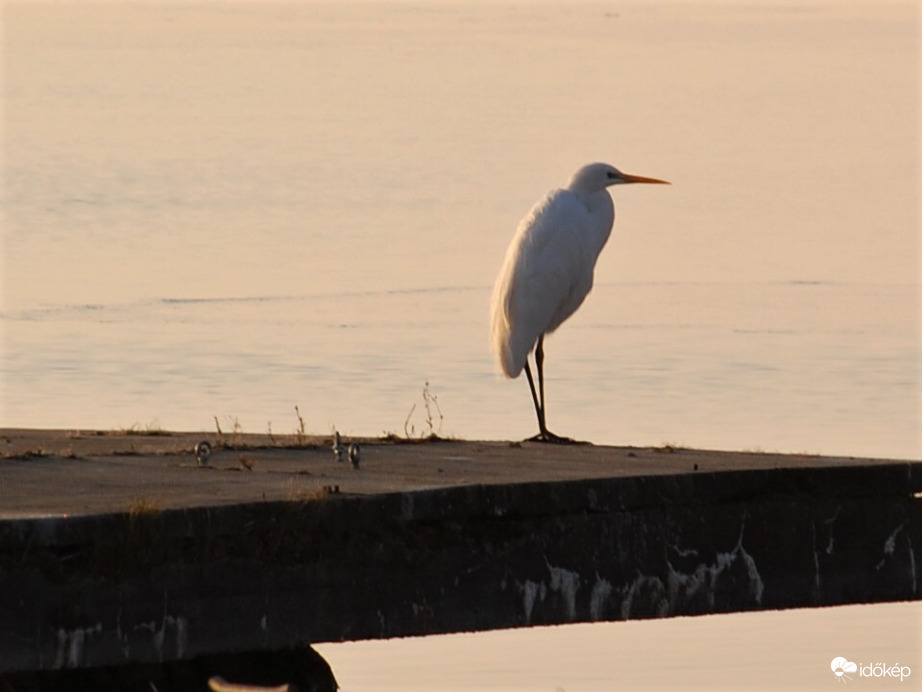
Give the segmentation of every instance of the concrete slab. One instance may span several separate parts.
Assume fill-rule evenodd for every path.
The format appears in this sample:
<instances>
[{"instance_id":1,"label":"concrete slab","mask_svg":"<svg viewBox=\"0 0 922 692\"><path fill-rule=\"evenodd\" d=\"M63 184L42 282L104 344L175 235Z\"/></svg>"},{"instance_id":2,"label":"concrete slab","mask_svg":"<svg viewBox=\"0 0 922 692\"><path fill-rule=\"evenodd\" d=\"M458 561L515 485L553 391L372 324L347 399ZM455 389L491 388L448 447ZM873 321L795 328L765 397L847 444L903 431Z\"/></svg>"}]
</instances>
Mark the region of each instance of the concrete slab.
<instances>
[{"instance_id":1,"label":"concrete slab","mask_svg":"<svg viewBox=\"0 0 922 692\"><path fill-rule=\"evenodd\" d=\"M336 460L327 440L191 434L137 435L5 430L0 435L0 674L183 661L237 652L284 651L310 643L603 620L614 620L922 598L915 547L922 544L922 462L686 450L516 444L497 442L363 440L360 469ZM199 465L191 450L204 437L216 447L206 466Z\"/></svg>"},{"instance_id":2,"label":"concrete slab","mask_svg":"<svg viewBox=\"0 0 922 692\"><path fill-rule=\"evenodd\" d=\"M343 494L371 494L478 485L488 485L732 471L893 465L894 461L745 452L720 452L669 447L645 448L465 441L402 441L361 438L361 467L355 471L347 461L337 463L330 447L331 438L253 435L216 435L203 433L140 434L0 429L0 517L88 514L125 511L141 507L161 509L300 499L333 486ZM192 450L200 440L206 440L215 447L206 467L198 465Z\"/></svg>"}]
</instances>

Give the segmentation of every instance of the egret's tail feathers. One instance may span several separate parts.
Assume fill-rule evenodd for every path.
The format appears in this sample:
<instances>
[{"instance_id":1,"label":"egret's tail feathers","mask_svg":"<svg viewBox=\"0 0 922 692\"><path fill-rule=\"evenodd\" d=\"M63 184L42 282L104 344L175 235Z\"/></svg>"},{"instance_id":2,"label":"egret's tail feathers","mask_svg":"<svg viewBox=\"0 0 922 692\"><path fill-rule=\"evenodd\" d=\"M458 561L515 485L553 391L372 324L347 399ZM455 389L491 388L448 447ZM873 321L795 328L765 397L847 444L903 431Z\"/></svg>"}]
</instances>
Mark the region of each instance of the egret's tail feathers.
<instances>
[{"instance_id":1,"label":"egret's tail feathers","mask_svg":"<svg viewBox=\"0 0 922 692\"><path fill-rule=\"evenodd\" d=\"M513 342L513 333L504 311L494 306L491 328L491 347L500 368L504 375L509 378L517 378L524 367L524 360L516 357L517 351Z\"/></svg>"},{"instance_id":2,"label":"egret's tail feathers","mask_svg":"<svg viewBox=\"0 0 922 692\"><path fill-rule=\"evenodd\" d=\"M516 368L509 342L509 331L507 325L499 324L494 320L493 327L491 331L491 346L498 365L500 369L506 377L511 378L517 377L522 367Z\"/></svg>"},{"instance_id":3,"label":"egret's tail feathers","mask_svg":"<svg viewBox=\"0 0 922 692\"><path fill-rule=\"evenodd\" d=\"M492 347L499 366L504 375L511 379L517 378L524 368L527 356L534 345L534 340L523 339L522 335L510 329L508 323L504 321L499 324L494 323L494 328L492 332Z\"/></svg>"},{"instance_id":4,"label":"egret's tail feathers","mask_svg":"<svg viewBox=\"0 0 922 692\"><path fill-rule=\"evenodd\" d=\"M511 379L517 378L520 374L524 366L524 361L518 362L512 350L506 343L498 354L499 365L505 376Z\"/></svg>"}]
</instances>

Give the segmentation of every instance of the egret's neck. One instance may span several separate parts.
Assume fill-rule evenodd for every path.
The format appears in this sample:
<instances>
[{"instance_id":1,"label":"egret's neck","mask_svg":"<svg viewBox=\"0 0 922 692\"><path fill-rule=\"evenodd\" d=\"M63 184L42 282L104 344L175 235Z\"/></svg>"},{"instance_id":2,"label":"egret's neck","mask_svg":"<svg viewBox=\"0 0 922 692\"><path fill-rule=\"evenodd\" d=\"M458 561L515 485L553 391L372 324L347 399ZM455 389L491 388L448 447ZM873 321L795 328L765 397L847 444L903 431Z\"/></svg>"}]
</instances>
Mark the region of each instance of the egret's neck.
<instances>
[{"instance_id":1,"label":"egret's neck","mask_svg":"<svg viewBox=\"0 0 922 692\"><path fill-rule=\"evenodd\" d=\"M594 220L592 226L593 242L597 254L601 251L610 236L614 220L614 207L612 198L607 189L602 189L588 194L577 192L583 200Z\"/></svg>"}]
</instances>

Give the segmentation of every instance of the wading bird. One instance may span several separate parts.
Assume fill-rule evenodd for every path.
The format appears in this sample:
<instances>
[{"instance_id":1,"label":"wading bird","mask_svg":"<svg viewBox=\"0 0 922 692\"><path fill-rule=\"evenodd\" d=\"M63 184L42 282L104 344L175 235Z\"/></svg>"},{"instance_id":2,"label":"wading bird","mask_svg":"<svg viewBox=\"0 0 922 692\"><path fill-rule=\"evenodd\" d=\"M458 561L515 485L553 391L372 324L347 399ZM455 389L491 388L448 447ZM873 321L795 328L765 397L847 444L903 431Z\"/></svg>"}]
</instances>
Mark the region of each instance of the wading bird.
<instances>
[{"instance_id":1,"label":"wading bird","mask_svg":"<svg viewBox=\"0 0 922 692\"><path fill-rule=\"evenodd\" d=\"M594 163L580 168L572 177L567 187L550 192L536 204L520 223L510 244L494 287L491 305L491 344L503 373L510 378L517 378L524 367L538 420L539 433L530 440L571 444L574 440L556 435L547 429L543 367L544 359L543 337L554 331L576 311L592 288L595 264L610 235L614 219L614 205L607 188L614 185L633 183L670 184L663 180L627 174L608 164ZM527 357L533 349L539 384L537 390Z\"/></svg>"}]
</instances>

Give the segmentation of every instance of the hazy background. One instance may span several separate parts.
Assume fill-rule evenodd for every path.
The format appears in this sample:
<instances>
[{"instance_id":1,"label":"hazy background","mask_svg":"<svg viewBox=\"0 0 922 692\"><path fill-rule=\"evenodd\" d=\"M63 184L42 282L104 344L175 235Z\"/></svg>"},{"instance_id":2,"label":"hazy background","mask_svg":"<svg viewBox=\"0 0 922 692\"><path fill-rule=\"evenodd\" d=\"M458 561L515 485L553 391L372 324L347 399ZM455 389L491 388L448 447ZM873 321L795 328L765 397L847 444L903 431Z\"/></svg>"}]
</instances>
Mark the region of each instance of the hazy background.
<instances>
[{"instance_id":1,"label":"hazy background","mask_svg":"<svg viewBox=\"0 0 922 692\"><path fill-rule=\"evenodd\" d=\"M441 433L468 438L521 439L535 428L526 384L497 376L487 345L487 308L492 282L516 224L537 198L588 161L605 160L633 173L669 179L673 186L616 189L616 229L598 264L595 290L579 313L547 342L549 425L560 433L608 444L676 445L920 458L919 225L919 9L914 2L420 2L2 3L2 196L0 426L201 429L238 424L248 432L292 432L297 404L311 433L427 432L420 394L427 379L445 417ZM428 654L399 641L323 649L348 689L431 689L419 662L435 656L458 689L607 689L619 678L626 687L833 685L829 662L834 656L915 665L922 676L917 607L878 607L627 624L550 631L418 640ZM637 664L647 677L612 668L612 660ZM723 668L714 656L725 650L737 663ZM509 657L491 669L491 650Z\"/></svg>"}]
</instances>

